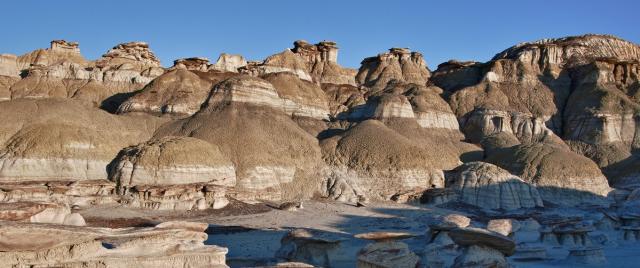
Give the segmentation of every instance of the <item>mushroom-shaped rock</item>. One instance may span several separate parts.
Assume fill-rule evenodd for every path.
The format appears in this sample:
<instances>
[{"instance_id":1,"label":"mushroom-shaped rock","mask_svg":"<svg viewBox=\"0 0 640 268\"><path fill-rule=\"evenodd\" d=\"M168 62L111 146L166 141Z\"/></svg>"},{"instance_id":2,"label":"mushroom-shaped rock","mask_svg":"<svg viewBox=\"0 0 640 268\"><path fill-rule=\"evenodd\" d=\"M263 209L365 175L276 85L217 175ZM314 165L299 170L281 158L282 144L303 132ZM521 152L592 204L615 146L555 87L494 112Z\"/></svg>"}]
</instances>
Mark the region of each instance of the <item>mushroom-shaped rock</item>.
<instances>
[{"instance_id":1,"label":"mushroom-shaped rock","mask_svg":"<svg viewBox=\"0 0 640 268\"><path fill-rule=\"evenodd\" d=\"M467 246L480 245L492 248L497 250L508 256L513 255L516 245L514 241L508 237L498 233L478 228L466 227L468 228L455 228L449 231L449 235L456 244L463 246Z\"/></svg>"},{"instance_id":2,"label":"mushroom-shaped rock","mask_svg":"<svg viewBox=\"0 0 640 268\"><path fill-rule=\"evenodd\" d=\"M404 232L392 232L385 231L381 232L372 232L357 234L353 236L357 238L381 242L397 240L405 239L410 238L417 236L416 234Z\"/></svg>"},{"instance_id":3,"label":"mushroom-shaped rock","mask_svg":"<svg viewBox=\"0 0 640 268\"><path fill-rule=\"evenodd\" d=\"M194 71L201 71L206 72L209 68L209 59L202 57L190 57L192 58L188 58L178 59L174 61L174 66L171 68L184 69Z\"/></svg>"},{"instance_id":4,"label":"mushroom-shaped rock","mask_svg":"<svg viewBox=\"0 0 640 268\"><path fill-rule=\"evenodd\" d=\"M446 187L454 189L458 191L459 201L485 209L501 209L510 210L522 208L543 207L542 200L536 188L516 176L501 168L492 164L481 162L469 162L455 169L451 174L447 174Z\"/></svg>"}]
</instances>

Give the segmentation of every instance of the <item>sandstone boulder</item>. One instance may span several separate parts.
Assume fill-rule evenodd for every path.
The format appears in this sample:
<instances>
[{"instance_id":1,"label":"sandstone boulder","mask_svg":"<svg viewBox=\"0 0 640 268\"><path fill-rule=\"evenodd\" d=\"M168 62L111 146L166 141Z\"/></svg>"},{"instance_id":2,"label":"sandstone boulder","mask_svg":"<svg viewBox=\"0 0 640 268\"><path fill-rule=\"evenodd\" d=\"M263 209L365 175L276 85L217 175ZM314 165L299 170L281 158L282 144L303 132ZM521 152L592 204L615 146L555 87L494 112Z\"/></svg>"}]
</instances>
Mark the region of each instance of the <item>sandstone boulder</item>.
<instances>
[{"instance_id":1,"label":"sandstone boulder","mask_svg":"<svg viewBox=\"0 0 640 268\"><path fill-rule=\"evenodd\" d=\"M489 231L482 229L469 227L467 228L455 228L449 231L449 235L456 244L463 246L479 246L479 245L495 249L508 257L513 254L516 246L515 242L508 237L495 232Z\"/></svg>"}]
</instances>

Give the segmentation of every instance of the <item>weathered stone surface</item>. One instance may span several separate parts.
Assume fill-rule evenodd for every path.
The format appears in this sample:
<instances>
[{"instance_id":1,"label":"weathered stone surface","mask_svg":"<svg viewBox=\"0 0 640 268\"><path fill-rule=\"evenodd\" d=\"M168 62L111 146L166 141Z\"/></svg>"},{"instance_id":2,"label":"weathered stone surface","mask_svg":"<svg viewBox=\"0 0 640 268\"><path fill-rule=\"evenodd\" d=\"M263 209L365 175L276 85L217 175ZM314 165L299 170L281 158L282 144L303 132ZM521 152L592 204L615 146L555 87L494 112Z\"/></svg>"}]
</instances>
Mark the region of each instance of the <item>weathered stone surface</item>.
<instances>
[{"instance_id":1,"label":"weathered stone surface","mask_svg":"<svg viewBox=\"0 0 640 268\"><path fill-rule=\"evenodd\" d=\"M200 71L201 67L185 67L183 68L177 68L161 75L145 86L142 90L126 100L119 106L118 113L139 112L145 112L155 114L190 115L198 111L206 100L214 85L219 82L235 75L234 73L215 72L217 71L206 72ZM188 64L185 62L178 64L183 65Z\"/></svg>"},{"instance_id":2,"label":"weathered stone surface","mask_svg":"<svg viewBox=\"0 0 640 268\"><path fill-rule=\"evenodd\" d=\"M449 231L449 235L457 245L468 246L481 245L495 249L507 256L513 255L516 245L512 239L498 233L477 228L468 227L466 228L455 228Z\"/></svg>"},{"instance_id":3,"label":"weathered stone surface","mask_svg":"<svg viewBox=\"0 0 640 268\"><path fill-rule=\"evenodd\" d=\"M22 202L18 202L4 203L0 203L0 220L7 221L13 221L37 223L49 223L70 225L79 226L84 226L85 222L83 218L80 214L71 212L68 206L54 203L38 202Z\"/></svg>"},{"instance_id":4,"label":"weathered stone surface","mask_svg":"<svg viewBox=\"0 0 640 268\"><path fill-rule=\"evenodd\" d=\"M0 143L5 144L0 153L0 181L73 180L94 180L107 178L106 167L121 148L138 143L149 138L152 133L162 120L139 117L118 117L72 100L27 100L23 99L9 101L0 103L0 118L4 122L0 128Z\"/></svg>"},{"instance_id":5,"label":"weathered stone surface","mask_svg":"<svg viewBox=\"0 0 640 268\"><path fill-rule=\"evenodd\" d=\"M310 44L303 40L297 40L294 44L293 52L305 59L307 63L309 72L315 83L342 85L356 85L355 78L356 70L344 68L337 63L338 51L337 43L330 41L323 41L314 45Z\"/></svg>"},{"instance_id":6,"label":"weathered stone surface","mask_svg":"<svg viewBox=\"0 0 640 268\"><path fill-rule=\"evenodd\" d=\"M501 209L510 210L522 208L542 207L543 205L540 195L535 187L525 182L518 177L499 167L492 164L481 162L469 162L455 169L452 173L447 175L446 187L454 189L459 192L458 197L460 201L485 209Z\"/></svg>"},{"instance_id":7,"label":"weathered stone surface","mask_svg":"<svg viewBox=\"0 0 640 268\"><path fill-rule=\"evenodd\" d=\"M230 160L223 156L217 146L195 138L185 137L166 137L126 148L119 153L113 164L110 173L110 178L122 187L130 187L138 185L169 185L199 183L210 183L225 186L235 186L236 179L235 170Z\"/></svg>"},{"instance_id":8,"label":"weathered stone surface","mask_svg":"<svg viewBox=\"0 0 640 268\"><path fill-rule=\"evenodd\" d=\"M388 83L394 80L421 85L425 85L430 76L430 72L427 67L422 54L417 52L412 52L408 49L404 48L392 48L386 53L377 54L377 56L364 59L356 77L358 84L371 88L371 92L375 93L384 89Z\"/></svg>"},{"instance_id":9,"label":"weathered stone surface","mask_svg":"<svg viewBox=\"0 0 640 268\"><path fill-rule=\"evenodd\" d=\"M282 100L285 113L298 117L306 117L316 119L328 119L330 113L326 96L324 92L320 87L313 83L299 79L294 74L283 72L285 73L273 73L262 76L263 79L271 83L275 89L278 95Z\"/></svg>"},{"instance_id":10,"label":"weathered stone surface","mask_svg":"<svg viewBox=\"0 0 640 268\"><path fill-rule=\"evenodd\" d=\"M520 225L518 221L511 219L493 219L495 220L490 220L487 225L487 230L499 233L505 236L508 236L518 231L520 227Z\"/></svg>"},{"instance_id":11,"label":"weathered stone surface","mask_svg":"<svg viewBox=\"0 0 640 268\"><path fill-rule=\"evenodd\" d=\"M594 162L559 145L548 143L535 143L524 145L519 145L498 150L488 157L487 161L507 170L535 186L544 200L554 203L565 204L575 204L583 202L603 202L610 190L607 180Z\"/></svg>"},{"instance_id":12,"label":"weathered stone surface","mask_svg":"<svg viewBox=\"0 0 640 268\"><path fill-rule=\"evenodd\" d=\"M397 242L382 242L378 243L373 243L360 250L358 257L357 268L381 268L404 267L416 267L420 259L416 254L411 251L405 243Z\"/></svg>"},{"instance_id":13,"label":"weathered stone surface","mask_svg":"<svg viewBox=\"0 0 640 268\"><path fill-rule=\"evenodd\" d=\"M0 97L7 98L73 98L91 102L107 110L114 110L123 98L121 94L129 93L142 87L154 78L164 72L151 52L146 48L141 50L128 46L120 45L95 62L88 61L79 53L78 43L72 43L61 40L53 40L50 49L39 50L17 57L14 64L0 69L10 68L10 73L14 73L13 69L16 68L15 77L19 74L25 78L9 81L1 78L0 85Z\"/></svg>"},{"instance_id":14,"label":"weathered stone surface","mask_svg":"<svg viewBox=\"0 0 640 268\"><path fill-rule=\"evenodd\" d=\"M599 247L588 247L586 248L575 248L569 250L569 255L567 261L584 265L592 265L596 266L605 265L607 262L604 253L603 249Z\"/></svg>"},{"instance_id":15,"label":"weathered stone surface","mask_svg":"<svg viewBox=\"0 0 640 268\"><path fill-rule=\"evenodd\" d=\"M496 267L505 268L510 267L503 253L498 250L489 247L473 245L466 248L460 256L456 258L454 262L453 267Z\"/></svg>"},{"instance_id":16,"label":"weathered stone surface","mask_svg":"<svg viewBox=\"0 0 640 268\"><path fill-rule=\"evenodd\" d=\"M340 242L345 239L333 234L325 232L302 229L295 229L286 234L281 240L281 247L276 253L276 257L290 261L295 261L307 263L322 267L329 267L336 264L336 256L339 251Z\"/></svg>"},{"instance_id":17,"label":"weathered stone surface","mask_svg":"<svg viewBox=\"0 0 640 268\"><path fill-rule=\"evenodd\" d=\"M243 56L239 55L235 55L223 53L220 55L215 63L209 66L209 69L212 70L224 71L237 73L239 68L246 66L247 62Z\"/></svg>"},{"instance_id":18,"label":"weathered stone surface","mask_svg":"<svg viewBox=\"0 0 640 268\"><path fill-rule=\"evenodd\" d=\"M418 235L410 233L404 232L388 232L384 231L386 232L375 232L363 233L354 235L354 237L361 239L371 240L380 242L387 241L399 240L414 237Z\"/></svg>"},{"instance_id":19,"label":"weathered stone surface","mask_svg":"<svg viewBox=\"0 0 640 268\"><path fill-rule=\"evenodd\" d=\"M612 173L607 175L612 181L625 176L616 172L624 167L617 165L632 166L628 162L633 162L632 152L637 146L637 131L635 115L638 110L637 94L639 51L639 46L613 36L603 35L585 35L518 44L500 53L487 63L460 62L452 61L441 65L430 80L449 93L449 101L461 124L463 131L471 141L478 141L484 136L501 132L512 133L522 142L557 141L559 136L567 141L572 150L593 159L600 167L611 166Z\"/></svg>"},{"instance_id":20,"label":"weathered stone surface","mask_svg":"<svg viewBox=\"0 0 640 268\"><path fill-rule=\"evenodd\" d=\"M251 191L255 194L247 195L254 199L291 198L298 196L310 195L320 184L319 176L314 174L320 170L317 166L321 158L317 140L299 127L282 108L282 100L269 82L261 79L244 75L231 78L218 84L202 109L191 117L174 121L164 126L156 132L156 137L175 136L190 136L217 145L224 157L231 160L236 170L236 190Z\"/></svg>"},{"instance_id":21,"label":"weathered stone surface","mask_svg":"<svg viewBox=\"0 0 640 268\"><path fill-rule=\"evenodd\" d=\"M441 139L422 132L422 128L413 121L413 128L406 128L408 124L399 125L399 132L377 120L367 120L350 128L343 133L321 141L325 160L332 168L352 170L358 175L347 179L361 189L364 195L376 199L389 199L395 194L412 190L442 187L444 182L443 169L452 168L458 164L458 156L461 152L455 143L437 142ZM437 156L429 153L422 148L431 143L438 144L442 149ZM411 139L401 134L412 135Z\"/></svg>"},{"instance_id":22,"label":"weathered stone surface","mask_svg":"<svg viewBox=\"0 0 640 268\"><path fill-rule=\"evenodd\" d=\"M125 64L129 64L136 69L142 70L147 69L150 67L160 67L160 62L155 55L149 48L148 44L144 42L129 42L116 45L100 58L96 61L96 65L101 67L104 66L113 66Z\"/></svg>"},{"instance_id":23,"label":"weathered stone surface","mask_svg":"<svg viewBox=\"0 0 640 268\"><path fill-rule=\"evenodd\" d=\"M184 224L162 224L156 227L146 228L133 228L119 229L76 227L71 228L60 225L15 223L1 222L0 228L0 261L7 265L26 265L39 266L92 267L100 265L111 267L227 267L225 263L226 248L204 245L207 235L201 230L196 230Z\"/></svg>"}]
</instances>

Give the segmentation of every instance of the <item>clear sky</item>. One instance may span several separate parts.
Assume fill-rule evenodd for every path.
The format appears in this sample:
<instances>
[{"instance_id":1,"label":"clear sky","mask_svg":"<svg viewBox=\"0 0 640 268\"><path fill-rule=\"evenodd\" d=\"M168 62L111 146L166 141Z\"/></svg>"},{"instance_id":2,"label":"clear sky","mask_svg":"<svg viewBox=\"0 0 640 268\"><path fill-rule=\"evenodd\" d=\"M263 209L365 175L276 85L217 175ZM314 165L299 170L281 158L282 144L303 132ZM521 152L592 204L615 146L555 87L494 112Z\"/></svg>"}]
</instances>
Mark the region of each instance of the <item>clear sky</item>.
<instances>
[{"instance_id":1,"label":"clear sky","mask_svg":"<svg viewBox=\"0 0 640 268\"><path fill-rule=\"evenodd\" d=\"M146 41L165 66L170 66L175 58L202 56L215 60L221 52L241 54L251 60L259 60L292 46L293 40L302 39L312 42L327 40L336 41L340 48L338 61L343 65L357 68L363 58L375 55L392 47L406 47L423 53L427 62L432 68L449 59L486 61L496 53L516 43L550 37L596 33L612 34L636 43L640 43L640 0L576 0L534 1L480 0L458 1L452 0L430 1L339 1L329 0L319 1L289 0L257 1L159 1L112 0L106 1L56 1L2 1L3 12L0 18L0 53L22 54L37 48L48 47L49 41L55 39L78 41L83 55L94 60L118 43L130 41Z\"/></svg>"}]
</instances>

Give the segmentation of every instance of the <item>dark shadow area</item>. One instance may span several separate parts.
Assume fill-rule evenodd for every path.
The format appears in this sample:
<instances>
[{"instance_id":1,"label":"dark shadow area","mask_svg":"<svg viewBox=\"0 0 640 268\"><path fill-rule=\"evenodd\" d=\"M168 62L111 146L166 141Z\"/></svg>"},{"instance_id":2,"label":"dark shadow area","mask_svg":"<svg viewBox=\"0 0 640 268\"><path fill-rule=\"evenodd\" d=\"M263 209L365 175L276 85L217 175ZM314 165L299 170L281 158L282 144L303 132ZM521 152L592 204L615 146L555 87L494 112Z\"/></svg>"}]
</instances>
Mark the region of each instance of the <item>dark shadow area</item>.
<instances>
[{"instance_id":1,"label":"dark shadow area","mask_svg":"<svg viewBox=\"0 0 640 268\"><path fill-rule=\"evenodd\" d=\"M109 97L102 101L99 108L104 110L110 113L115 114L117 111L120 105L124 102L129 98L141 92L143 90L142 89L134 91L123 93L118 93Z\"/></svg>"}]
</instances>

